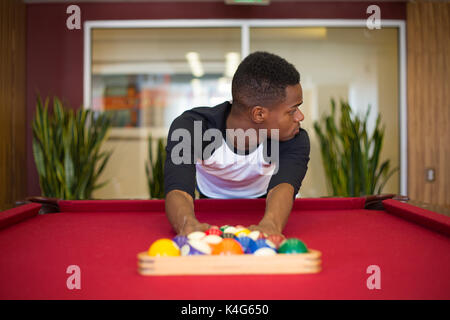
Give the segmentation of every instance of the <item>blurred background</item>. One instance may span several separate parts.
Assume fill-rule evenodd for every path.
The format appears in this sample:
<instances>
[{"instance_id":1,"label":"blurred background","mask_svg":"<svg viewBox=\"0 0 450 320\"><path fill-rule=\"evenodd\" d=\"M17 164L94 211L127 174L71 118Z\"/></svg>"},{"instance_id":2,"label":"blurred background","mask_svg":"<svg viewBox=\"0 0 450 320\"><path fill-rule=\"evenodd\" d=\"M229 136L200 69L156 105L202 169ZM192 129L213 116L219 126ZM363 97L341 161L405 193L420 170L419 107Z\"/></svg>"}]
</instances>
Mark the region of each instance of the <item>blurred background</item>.
<instances>
[{"instance_id":1,"label":"blurred background","mask_svg":"<svg viewBox=\"0 0 450 320\"><path fill-rule=\"evenodd\" d=\"M156 139L166 139L170 122L184 111L199 106L213 106L231 99L231 80L237 66L246 54L256 51L267 51L279 55L295 65L301 75L304 97L301 109L305 116L302 127L308 131L311 142L311 160L299 197L333 196L333 190L328 182L322 159L321 142L313 126L331 113L331 99L335 100L339 111L340 101L348 102L354 117L364 117L370 107L367 122L367 133L374 133L378 115L384 130L384 138L378 162L389 161L391 174L381 192L408 195L411 199L441 206L450 206L450 180L449 83L447 74L449 63L449 3L428 1L385 1L374 3L368 1L270 1L265 5L234 5L221 1L145 1L129 2L77 1L81 17L81 29L69 29L66 24L69 15L66 10L71 3L66 1L5 0L1 2L2 88L0 99L3 114L1 122L1 204L12 203L27 196L42 194L33 146L32 125L36 118L36 103L37 93L44 98L58 96L65 107L71 110L88 110L111 115L110 127L99 151L111 154L97 180L107 183L92 191L91 197L95 199L149 199L149 172L158 169L155 163L149 163L149 135L154 138L151 148L155 156L159 151ZM367 7L375 3L380 8L382 28L370 30L366 25ZM335 119L338 124L341 116L338 111Z\"/></svg>"}]
</instances>

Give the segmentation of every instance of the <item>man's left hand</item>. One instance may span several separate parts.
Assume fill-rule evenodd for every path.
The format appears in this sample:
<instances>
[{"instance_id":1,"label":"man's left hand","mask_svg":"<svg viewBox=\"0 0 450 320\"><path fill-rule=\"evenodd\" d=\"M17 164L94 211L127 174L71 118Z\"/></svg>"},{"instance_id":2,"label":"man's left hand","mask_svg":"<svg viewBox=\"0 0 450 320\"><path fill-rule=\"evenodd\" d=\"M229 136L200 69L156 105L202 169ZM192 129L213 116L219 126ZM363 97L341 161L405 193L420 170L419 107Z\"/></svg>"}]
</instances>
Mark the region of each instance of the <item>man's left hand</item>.
<instances>
[{"instance_id":1,"label":"man's left hand","mask_svg":"<svg viewBox=\"0 0 450 320\"><path fill-rule=\"evenodd\" d=\"M284 237L284 236L276 226L273 222L269 221L262 221L257 225L252 225L247 228L251 231L259 231L264 233L268 235L266 236L275 235L279 235Z\"/></svg>"}]
</instances>

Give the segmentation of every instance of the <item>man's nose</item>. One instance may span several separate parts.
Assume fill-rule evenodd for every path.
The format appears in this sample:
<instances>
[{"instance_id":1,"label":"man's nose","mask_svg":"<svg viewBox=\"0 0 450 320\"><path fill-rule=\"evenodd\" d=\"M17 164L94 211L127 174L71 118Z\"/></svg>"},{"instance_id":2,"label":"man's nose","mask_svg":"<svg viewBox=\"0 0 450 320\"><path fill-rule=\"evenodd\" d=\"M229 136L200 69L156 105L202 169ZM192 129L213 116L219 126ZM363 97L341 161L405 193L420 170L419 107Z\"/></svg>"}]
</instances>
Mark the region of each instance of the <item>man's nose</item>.
<instances>
[{"instance_id":1,"label":"man's nose","mask_svg":"<svg viewBox=\"0 0 450 320\"><path fill-rule=\"evenodd\" d=\"M299 109L298 111L300 112L296 113L296 116L295 121L298 122L303 121L304 119L304 115Z\"/></svg>"}]
</instances>

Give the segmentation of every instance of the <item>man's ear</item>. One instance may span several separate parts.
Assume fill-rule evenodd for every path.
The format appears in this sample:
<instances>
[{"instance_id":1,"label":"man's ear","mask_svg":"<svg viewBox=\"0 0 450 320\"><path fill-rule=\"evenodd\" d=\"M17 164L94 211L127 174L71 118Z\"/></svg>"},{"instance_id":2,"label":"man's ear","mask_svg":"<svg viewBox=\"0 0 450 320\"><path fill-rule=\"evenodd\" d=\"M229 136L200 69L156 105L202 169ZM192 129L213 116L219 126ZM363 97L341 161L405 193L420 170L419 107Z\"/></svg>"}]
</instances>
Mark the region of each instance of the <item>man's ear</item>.
<instances>
[{"instance_id":1,"label":"man's ear","mask_svg":"<svg viewBox=\"0 0 450 320\"><path fill-rule=\"evenodd\" d=\"M254 106L251 110L251 117L254 122L260 124L264 122L267 118L268 114L268 109L261 106Z\"/></svg>"}]
</instances>

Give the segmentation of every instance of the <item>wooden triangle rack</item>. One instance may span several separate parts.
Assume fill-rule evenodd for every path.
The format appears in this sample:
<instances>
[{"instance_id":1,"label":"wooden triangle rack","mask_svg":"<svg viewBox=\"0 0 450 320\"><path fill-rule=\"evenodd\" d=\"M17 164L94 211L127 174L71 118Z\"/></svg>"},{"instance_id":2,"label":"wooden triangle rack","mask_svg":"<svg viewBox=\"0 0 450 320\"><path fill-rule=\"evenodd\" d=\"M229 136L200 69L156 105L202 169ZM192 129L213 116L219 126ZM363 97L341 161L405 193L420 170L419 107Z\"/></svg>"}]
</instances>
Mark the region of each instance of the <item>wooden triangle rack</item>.
<instances>
[{"instance_id":1,"label":"wooden triangle rack","mask_svg":"<svg viewBox=\"0 0 450 320\"><path fill-rule=\"evenodd\" d=\"M279 254L272 256L257 256L249 254L241 255L231 255L227 256L215 255L180 256L174 257L150 257L147 252L142 252L137 255L138 261L138 273L145 276L186 275L210 275L265 274L300 274L317 273L321 271L321 252L310 248L308 253L298 254Z\"/></svg>"}]
</instances>

